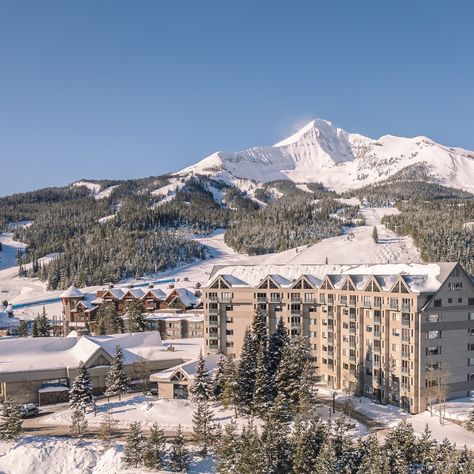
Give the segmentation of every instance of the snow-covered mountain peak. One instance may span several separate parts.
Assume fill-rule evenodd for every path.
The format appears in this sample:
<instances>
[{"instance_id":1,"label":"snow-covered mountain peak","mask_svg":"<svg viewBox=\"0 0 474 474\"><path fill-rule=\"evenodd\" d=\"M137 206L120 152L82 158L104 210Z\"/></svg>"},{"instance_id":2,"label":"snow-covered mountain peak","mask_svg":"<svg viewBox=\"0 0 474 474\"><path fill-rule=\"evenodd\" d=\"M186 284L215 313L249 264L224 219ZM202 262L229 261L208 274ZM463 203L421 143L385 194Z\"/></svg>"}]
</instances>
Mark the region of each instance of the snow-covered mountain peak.
<instances>
[{"instance_id":1,"label":"snow-covered mountain peak","mask_svg":"<svg viewBox=\"0 0 474 474\"><path fill-rule=\"evenodd\" d=\"M204 174L241 187L243 179L263 183L276 180L287 179L300 183L319 182L339 192L364 186L385 180L406 168L423 167L425 179L433 182L474 192L474 152L440 145L427 137L421 136L406 138L387 134L376 140L356 133L350 133L336 126L330 121L316 118L287 138L271 146L258 146L238 152L217 152L178 173L181 176L196 174Z\"/></svg>"}]
</instances>

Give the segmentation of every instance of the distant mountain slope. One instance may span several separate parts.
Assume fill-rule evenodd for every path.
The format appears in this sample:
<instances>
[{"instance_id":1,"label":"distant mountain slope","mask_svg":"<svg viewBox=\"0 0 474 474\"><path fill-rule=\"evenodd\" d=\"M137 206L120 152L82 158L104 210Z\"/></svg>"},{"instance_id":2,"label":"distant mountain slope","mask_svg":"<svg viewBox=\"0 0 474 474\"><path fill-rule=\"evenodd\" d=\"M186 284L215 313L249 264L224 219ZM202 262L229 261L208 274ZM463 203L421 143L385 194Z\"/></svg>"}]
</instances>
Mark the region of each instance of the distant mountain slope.
<instances>
[{"instance_id":1,"label":"distant mountain slope","mask_svg":"<svg viewBox=\"0 0 474 474\"><path fill-rule=\"evenodd\" d=\"M175 174L184 177L192 175L208 175L241 188L246 186L242 181L256 181L262 183L284 179L299 183L319 182L336 191L341 192L384 181L408 168L423 167L425 180L434 183L474 192L474 152L458 148L447 147L423 136L408 138L386 135L376 140L358 134L346 132L325 120L315 119L300 130L286 139L272 146L256 147L238 152L217 152L205 158L196 164L186 168Z\"/></svg>"}]
</instances>

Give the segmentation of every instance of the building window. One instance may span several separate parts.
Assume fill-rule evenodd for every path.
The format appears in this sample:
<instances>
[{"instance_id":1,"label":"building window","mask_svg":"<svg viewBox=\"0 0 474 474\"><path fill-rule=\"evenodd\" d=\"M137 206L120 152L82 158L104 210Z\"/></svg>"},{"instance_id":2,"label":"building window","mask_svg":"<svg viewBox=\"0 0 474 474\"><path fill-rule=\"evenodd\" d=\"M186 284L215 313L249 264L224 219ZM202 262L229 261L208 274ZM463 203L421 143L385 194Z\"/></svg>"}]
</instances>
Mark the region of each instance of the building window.
<instances>
[{"instance_id":1,"label":"building window","mask_svg":"<svg viewBox=\"0 0 474 474\"><path fill-rule=\"evenodd\" d=\"M461 291L463 290L463 286L462 282L451 282L453 283L448 283L448 290L451 291Z\"/></svg>"},{"instance_id":2,"label":"building window","mask_svg":"<svg viewBox=\"0 0 474 474\"><path fill-rule=\"evenodd\" d=\"M441 347L439 346L428 346L430 347L426 347L426 355L429 356L433 355L437 355L441 354Z\"/></svg>"},{"instance_id":3,"label":"building window","mask_svg":"<svg viewBox=\"0 0 474 474\"><path fill-rule=\"evenodd\" d=\"M426 315L426 322L429 323L436 323L441 322L442 318L441 319L441 315L437 314Z\"/></svg>"},{"instance_id":4,"label":"building window","mask_svg":"<svg viewBox=\"0 0 474 474\"><path fill-rule=\"evenodd\" d=\"M434 307L441 307L442 305L442 300L440 299L435 299L434 302Z\"/></svg>"},{"instance_id":5,"label":"building window","mask_svg":"<svg viewBox=\"0 0 474 474\"><path fill-rule=\"evenodd\" d=\"M468 305L470 306L474 306L474 297L469 297L468 300Z\"/></svg>"},{"instance_id":6,"label":"building window","mask_svg":"<svg viewBox=\"0 0 474 474\"><path fill-rule=\"evenodd\" d=\"M428 331L426 334L426 339L440 339L441 337L441 331L439 330L436 330L432 331Z\"/></svg>"}]
</instances>

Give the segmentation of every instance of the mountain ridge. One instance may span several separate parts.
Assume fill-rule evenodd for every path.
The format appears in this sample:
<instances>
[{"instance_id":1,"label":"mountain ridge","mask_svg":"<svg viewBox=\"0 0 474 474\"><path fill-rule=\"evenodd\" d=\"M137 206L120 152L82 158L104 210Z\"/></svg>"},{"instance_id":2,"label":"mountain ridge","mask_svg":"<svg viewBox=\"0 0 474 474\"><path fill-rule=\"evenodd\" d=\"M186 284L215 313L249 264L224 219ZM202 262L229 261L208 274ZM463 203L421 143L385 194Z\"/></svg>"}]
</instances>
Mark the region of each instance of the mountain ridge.
<instances>
[{"instance_id":1,"label":"mountain ridge","mask_svg":"<svg viewBox=\"0 0 474 474\"><path fill-rule=\"evenodd\" d=\"M283 179L288 179L299 184L318 182L335 191L342 192L385 181L406 168L418 164L423 164L427 171L426 181L474 192L474 151L439 144L426 136L418 136L409 138L386 134L377 139L370 138L357 133L349 133L325 119L314 119L296 132L272 146L257 146L236 152L217 151L202 160L173 174L182 177L201 174L211 176L226 183L241 187L240 180L262 183Z\"/></svg>"}]
</instances>

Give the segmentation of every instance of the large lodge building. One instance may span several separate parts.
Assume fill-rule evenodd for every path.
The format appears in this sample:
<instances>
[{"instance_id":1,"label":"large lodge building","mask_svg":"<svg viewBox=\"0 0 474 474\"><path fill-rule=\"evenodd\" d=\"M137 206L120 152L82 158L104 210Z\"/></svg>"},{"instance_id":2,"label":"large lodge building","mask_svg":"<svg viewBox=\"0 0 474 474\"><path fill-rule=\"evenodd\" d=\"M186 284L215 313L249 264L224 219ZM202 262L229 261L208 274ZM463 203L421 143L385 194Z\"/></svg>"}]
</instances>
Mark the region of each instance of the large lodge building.
<instances>
[{"instance_id":1,"label":"large lodge building","mask_svg":"<svg viewBox=\"0 0 474 474\"><path fill-rule=\"evenodd\" d=\"M80 334L88 326L91 332L94 332L97 314L100 307L105 304L112 304L121 316L126 319L128 305L133 301L141 301L148 331L159 331L163 339L174 338L203 337L203 324L202 313L200 309L200 290L191 291L187 288L172 288L167 294L162 290L151 285L145 288L135 288L131 286L119 289L110 284L108 287L98 290L95 295L84 293L73 285L60 295L63 307L63 315L64 335L68 335L70 331L75 331Z\"/></svg>"},{"instance_id":2,"label":"large lodge building","mask_svg":"<svg viewBox=\"0 0 474 474\"><path fill-rule=\"evenodd\" d=\"M468 396L474 388L474 286L472 278L456 262L430 264L322 265L297 265L215 266L207 285L202 291L205 346L207 353L221 353L239 357L245 332L251 323L254 311L258 308L266 313L269 333L274 332L278 318L282 317L290 335L304 334L311 352L312 358L322 382L334 389L353 390L356 394L372 397L377 402L394 404L414 413L422 412L430 402Z\"/></svg>"}]
</instances>

